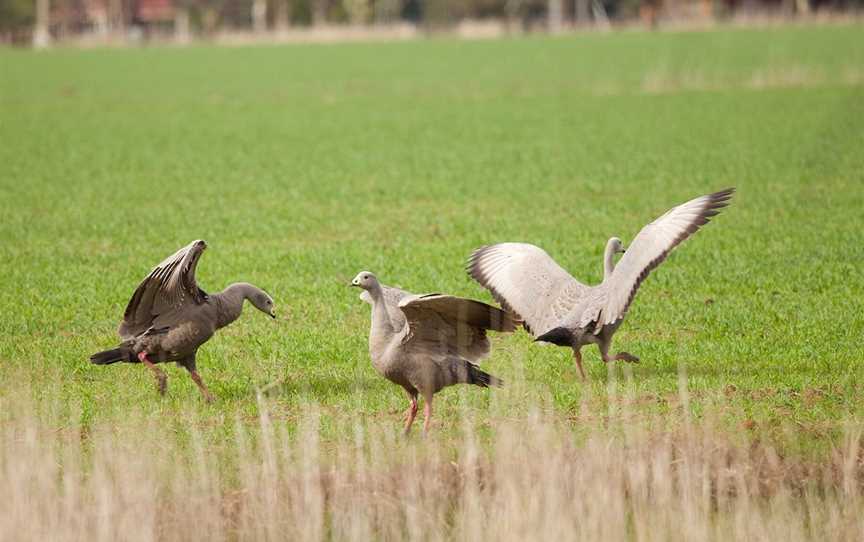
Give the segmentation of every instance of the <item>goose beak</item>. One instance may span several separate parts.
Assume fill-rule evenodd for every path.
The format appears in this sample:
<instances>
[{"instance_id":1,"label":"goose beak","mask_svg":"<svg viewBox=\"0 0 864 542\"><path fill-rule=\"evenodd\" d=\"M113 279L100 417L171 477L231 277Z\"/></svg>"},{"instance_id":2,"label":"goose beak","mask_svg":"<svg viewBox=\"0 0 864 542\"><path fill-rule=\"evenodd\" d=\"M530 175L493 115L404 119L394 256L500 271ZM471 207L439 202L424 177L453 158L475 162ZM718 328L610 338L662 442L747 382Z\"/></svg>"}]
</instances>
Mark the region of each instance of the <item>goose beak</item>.
<instances>
[{"instance_id":1,"label":"goose beak","mask_svg":"<svg viewBox=\"0 0 864 542\"><path fill-rule=\"evenodd\" d=\"M276 315L274 310L271 309L270 313L269 311L269 316L273 319L275 320L276 319Z\"/></svg>"},{"instance_id":2,"label":"goose beak","mask_svg":"<svg viewBox=\"0 0 864 542\"><path fill-rule=\"evenodd\" d=\"M350 287L359 287L359 283L355 280L348 285Z\"/></svg>"}]
</instances>

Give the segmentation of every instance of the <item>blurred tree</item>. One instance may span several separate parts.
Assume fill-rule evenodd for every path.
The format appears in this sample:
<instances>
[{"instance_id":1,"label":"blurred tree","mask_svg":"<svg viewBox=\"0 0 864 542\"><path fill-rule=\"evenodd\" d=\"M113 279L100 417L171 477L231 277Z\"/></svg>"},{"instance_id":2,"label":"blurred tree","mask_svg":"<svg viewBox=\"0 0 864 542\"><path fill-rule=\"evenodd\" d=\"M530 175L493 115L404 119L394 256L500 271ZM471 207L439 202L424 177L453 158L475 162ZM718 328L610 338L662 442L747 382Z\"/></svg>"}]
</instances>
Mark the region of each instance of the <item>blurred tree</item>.
<instances>
[{"instance_id":1,"label":"blurred tree","mask_svg":"<svg viewBox=\"0 0 864 542\"><path fill-rule=\"evenodd\" d=\"M405 0L401 13L402 18L413 23L420 24L424 17L423 5L421 0Z\"/></svg>"},{"instance_id":2,"label":"blurred tree","mask_svg":"<svg viewBox=\"0 0 864 542\"><path fill-rule=\"evenodd\" d=\"M292 6L291 0L271 0L270 13L273 13L273 26L278 31L285 31L291 26Z\"/></svg>"},{"instance_id":3,"label":"blurred tree","mask_svg":"<svg viewBox=\"0 0 864 542\"><path fill-rule=\"evenodd\" d=\"M547 5L547 26L549 31L553 33L561 32L563 20L563 9L562 0L548 0Z\"/></svg>"},{"instance_id":4,"label":"blurred tree","mask_svg":"<svg viewBox=\"0 0 864 542\"><path fill-rule=\"evenodd\" d=\"M373 7L373 19L376 24L391 24L399 19L402 7L400 4L400 0L375 0Z\"/></svg>"},{"instance_id":5,"label":"blurred tree","mask_svg":"<svg viewBox=\"0 0 864 542\"><path fill-rule=\"evenodd\" d=\"M106 15L107 31L115 36L122 37L126 30L126 20L124 6L122 0L106 0Z\"/></svg>"},{"instance_id":6,"label":"blurred tree","mask_svg":"<svg viewBox=\"0 0 864 542\"><path fill-rule=\"evenodd\" d=\"M311 0L285 0L288 6L288 12L291 25L310 25L312 21Z\"/></svg>"},{"instance_id":7,"label":"blurred tree","mask_svg":"<svg viewBox=\"0 0 864 542\"><path fill-rule=\"evenodd\" d=\"M36 18L35 7L33 0L0 0L0 32L4 37L5 40L11 41L19 37L23 29L28 29L33 26ZM45 33L44 37L47 37L47 11L43 27Z\"/></svg>"},{"instance_id":8,"label":"blurred tree","mask_svg":"<svg viewBox=\"0 0 864 542\"><path fill-rule=\"evenodd\" d=\"M504 9L507 25L510 32L521 28L521 21L523 4L524 4L523 0L505 0Z\"/></svg>"},{"instance_id":9,"label":"blurred tree","mask_svg":"<svg viewBox=\"0 0 864 542\"><path fill-rule=\"evenodd\" d=\"M370 5L369 0L343 0L343 6L348 18L349 23L352 25L365 25L370 21L372 8Z\"/></svg>"},{"instance_id":10,"label":"blurred tree","mask_svg":"<svg viewBox=\"0 0 864 542\"><path fill-rule=\"evenodd\" d=\"M590 4L589 0L574 0L574 21L579 24L586 24L590 22Z\"/></svg>"},{"instance_id":11,"label":"blurred tree","mask_svg":"<svg viewBox=\"0 0 864 542\"><path fill-rule=\"evenodd\" d=\"M643 0L640 2L639 9L640 17L645 25L652 29L656 27L659 13L661 6L661 0Z\"/></svg>"},{"instance_id":12,"label":"blurred tree","mask_svg":"<svg viewBox=\"0 0 864 542\"><path fill-rule=\"evenodd\" d=\"M35 21L35 27L33 33L33 46L36 48L43 48L49 46L51 39L49 30L50 22L50 0L36 0ZM0 15L0 21L4 18Z\"/></svg>"},{"instance_id":13,"label":"blurred tree","mask_svg":"<svg viewBox=\"0 0 864 542\"><path fill-rule=\"evenodd\" d=\"M254 32L259 33L267 32L267 0L253 0L251 8L251 14L253 29Z\"/></svg>"},{"instance_id":14,"label":"blurred tree","mask_svg":"<svg viewBox=\"0 0 864 542\"><path fill-rule=\"evenodd\" d=\"M212 0L197 3L196 7L196 11L199 16L200 24L202 30L205 35L210 35L212 36L220 25L219 15L221 6L221 2L216 2Z\"/></svg>"},{"instance_id":15,"label":"blurred tree","mask_svg":"<svg viewBox=\"0 0 864 542\"><path fill-rule=\"evenodd\" d=\"M311 0L311 13L313 26L320 26L326 24L327 20L328 0Z\"/></svg>"},{"instance_id":16,"label":"blurred tree","mask_svg":"<svg viewBox=\"0 0 864 542\"><path fill-rule=\"evenodd\" d=\"M0 41L16 41L44 47L52 40L63 41L66 37L84 32L105 31L122 34L130 23L142 28L147 37L151 28L164 33L173 28L175 38L184 43L197 34L206 36L222 30L236 29L262 31L272 27L283 31L293 25L316 25L349 23L353 25L390 24L401 20L434 28L449 27L465 19L494 19L505 22L511 30L527 29L557 31L567 22L608 26L610 19L635 19L641 16L646 25L654 27L662 14L700 13L706 17L724 17L743 9L765 9L775 13L804 14L825 9L852 10L864 8L864 0L0 0Z\"/></svg>"},{"instance_id":17,"label":"blurred tree","mask_svg":"<svg viewBox=\"0 0 864 542\"><path fill-rule=\"evenodd\" d=\"M455 16L451 11L451 3L459 4L459 2L454 0L426 0L422 2L422 14L418 22L421 22L428 26L436 27L444 25L454 18L459 19L461 16Z\"/></svg>"},{"instance_id":18,"label":"blurred tree","mask_svg":"<svg viewBox=\"0 0 864 542\"><path fill-rule=\"evenodd\" d=\"M188 3L182 2L175 6L174 15L174 39L179 43L187 43L191 40L190 16Z\"/></svg>"}]
</instances>

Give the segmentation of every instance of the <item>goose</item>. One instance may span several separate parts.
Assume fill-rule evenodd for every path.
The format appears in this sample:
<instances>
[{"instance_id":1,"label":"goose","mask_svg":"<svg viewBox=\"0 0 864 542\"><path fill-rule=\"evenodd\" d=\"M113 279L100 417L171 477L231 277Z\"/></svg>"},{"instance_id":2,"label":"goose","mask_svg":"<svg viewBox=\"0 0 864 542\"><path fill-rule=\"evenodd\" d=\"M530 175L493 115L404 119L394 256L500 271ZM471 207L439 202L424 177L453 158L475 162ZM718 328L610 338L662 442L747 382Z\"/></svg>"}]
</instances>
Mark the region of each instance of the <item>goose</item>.
<instances>
[{"instance_id":1,"label":"goose","mask_svg":"<svg viewBox=\"0 0 864 542\"><path fill-rule=\"evenodd\" d=\"M120 362L141 363L154 373L159 393L164 396L167 388L167 376L156 364L173 361L186 369L206 400L211 403L214 399L196 369L196 355L199 347L209 340L217 330L229 325L240 316L244 302L248 300L255 308L275 319L273 299L265 292L252 284L242 282L231 284L222 292L210 295L198 287L195 277L196 266L207 245L204 240L197 240L182 248L155 267L136 289L124 312L124 318L118 329L121 342L117 347L94 354L90 359L93 364L104 365Z\"/></svg>"},{"instance_id":2,"label":"goose","mask_svg":"<svg viewBox=\"0 0 864 542\"><path fill-rule=\"evenodd\" d=\"M638 357L623 350L610 356L612 337L621 324L638 288L652 270L665 260L670 252L728 205L735 189L731 188L695 198L671 209L642 229L626 250L620 238L614 236L607 241L604 254L604 279L599 285L589 286L578 281L560 266L542 248L526 243L503 243L480 247L471 254L467 264L467 273L491 293L503 308L523 320L523 326L539 342L545 342L572 349L576 365L583 381L586 377L582 364L581 348L588 344L596 344L605 363L613 361L639 362ZM624 254L615 265L616 254Z\"/></svg>"},{"instance_id":3,"label":"goose","mask_svg":"<svg viewBox=\"0 0 864 542\"><path fill-rule=\"evenodd\" d=\"M372 306L371 327L369 337L369 350L373 366L382 376L406 390L410 403L405 415L404 433L408 435L418 410L418 394L424 397L424 435L430 431L433 396L443 388L457 384L470 384L481 387L500 387L503 383L500 379L481 370L475 363L490 353L490 345L486 331L513 332L518 324L510 314L481 302L449 295L436 294L416 295L400 289L381 284L373 273L363 270L351 281L351 286L362 289L361 299Z\"/></svg>"}]
</instances>

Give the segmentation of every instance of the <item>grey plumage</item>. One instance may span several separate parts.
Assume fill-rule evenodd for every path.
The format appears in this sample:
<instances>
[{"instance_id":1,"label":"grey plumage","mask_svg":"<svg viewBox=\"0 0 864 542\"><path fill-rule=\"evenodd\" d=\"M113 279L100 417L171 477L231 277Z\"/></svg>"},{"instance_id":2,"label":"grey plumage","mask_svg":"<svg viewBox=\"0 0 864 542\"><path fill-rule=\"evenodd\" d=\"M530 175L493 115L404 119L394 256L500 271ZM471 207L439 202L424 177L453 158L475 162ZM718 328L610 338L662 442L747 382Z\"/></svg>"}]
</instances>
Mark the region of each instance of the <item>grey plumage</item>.
<instances>
[{"instance_id":1,"label":"grey plumage","mask_svg":"<svg viewBox=\"0 0 864 542\"><path fill-rule=\"evenodd\" d=\"M211 338L217 330L230 324L240 316L244 301L248 300L258 309L274 318L272 297L249 283L234 283L220 293L209 295L198 287L195 277L197 263L207 246L203 240L197 240L182 248L155 267L136 289L124 312L124 318L119 327L118 333L122 342L115 348L94 354L90 359L93 364L103 365L117 362L144 363L153 371L157 379L159 391L164 394L168 377L155 364L172 361L186 368L208 402L212 397L197 372L195 359L198 348Z\"/></svg>"},{"instance_id":2,"label":"grey plumage","mask_svg":"<svg viewBox=\"0 0 864 542\"><path fill-rule=\"evenodd\" d=\"M727 206L735 188L722 191L696 198L671 209L641 230L616 266L614 262L615 253L624 252L622 241L614 237L608 241L604 257L604 280L600 285L588 286L576 280L539 247L523 243L505 243L482 247L472 253L467 268L469 275L490 291L495 299L506 309L524 319L524 327L538 340L572 348L578 369L584 378L580 350L586 344L597 344L605 362L617 359L636 362L638 358L624 351L612 356L608 354L612 337L623 319L639 287L649 273L667 257L669 252Z\"/></svg>"},{"instance_id":3,"label":"grey plumage","mask_svg":"<svg viewBox=\"0 0 864 542\"><path fill-rule=\"evenodd\" d=\"M440 294L417 295L380 284L374 274L362 271L352 282L353 286L364 288L361 299L372 305L372 319L369 340L370 354L374 368L387 379L403 387L409 396L410 405L406 415L405 433L409 431L417 412L417 394L424 396L424 430L428 431L433 395L446 386L463 383L485 387L502 385L501 380L481 370L476 363L489 353L490 347L487 330L510 332L515 330L519 322L506 312L478 301Z\"/></svg>"}]
</instances>

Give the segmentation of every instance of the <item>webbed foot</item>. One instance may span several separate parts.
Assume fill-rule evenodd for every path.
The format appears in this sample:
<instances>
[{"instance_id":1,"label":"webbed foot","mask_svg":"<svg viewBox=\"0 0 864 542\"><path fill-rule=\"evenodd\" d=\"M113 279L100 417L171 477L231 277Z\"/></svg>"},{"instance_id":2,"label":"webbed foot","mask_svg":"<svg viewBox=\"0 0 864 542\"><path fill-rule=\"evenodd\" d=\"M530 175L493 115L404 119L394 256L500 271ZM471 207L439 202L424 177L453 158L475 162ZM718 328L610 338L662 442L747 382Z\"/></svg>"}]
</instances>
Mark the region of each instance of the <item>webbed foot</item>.
<instances>
[{"instance_id":1,"label":"webbed foot","mask_svg":"<svg viewBox=\"0 0 864 542\"><path fill-rule=\"evenodd\" d=\"M617 353L614 359L619 360L625 361L631 363L639 363L640 359L636 356L633 355L627 352L621 352Z\"/></svg>"}]
</instances>

